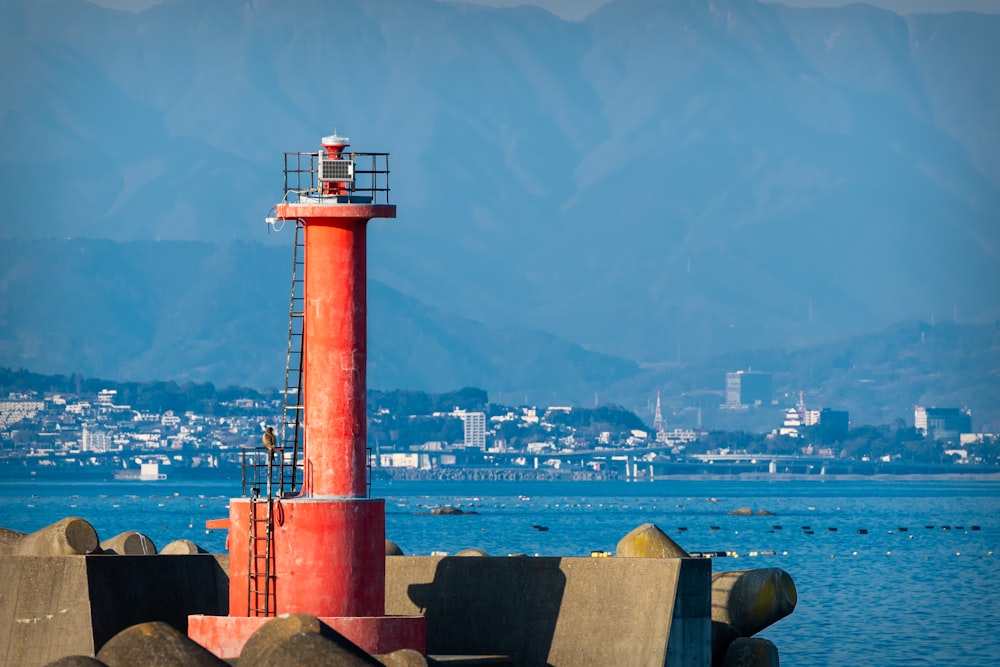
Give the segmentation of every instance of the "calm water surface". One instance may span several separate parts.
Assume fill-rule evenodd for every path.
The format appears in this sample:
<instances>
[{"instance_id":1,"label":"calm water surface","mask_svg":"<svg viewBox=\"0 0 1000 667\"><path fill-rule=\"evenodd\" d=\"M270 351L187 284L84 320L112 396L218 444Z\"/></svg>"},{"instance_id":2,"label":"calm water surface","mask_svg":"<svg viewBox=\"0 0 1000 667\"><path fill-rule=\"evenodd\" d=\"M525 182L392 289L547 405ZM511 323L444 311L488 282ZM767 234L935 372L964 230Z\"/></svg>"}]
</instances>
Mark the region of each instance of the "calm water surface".
<instances>
[{"instance_id":1,"label":"calm water surface","mask_svg":"<svg viewBox=\"0 0 1000 667\"><path fill-rule=\"evenodd\" d=\"M387 536L409 554L451 553L474 546L494 555L588 556L594 550L614 552L617 542L639 524L654 523L688 551L727 551L735 555L713 559L714 571L780 567L793 577L800 597L795 612L759 634L777 643L783 665L995 665L1000 654L1000 599L995 590L1000 577L1000 482L943 481L842 481L807 482L659 481L651 483L601 482L551 483L385 482L375 484L372 496L386 499ZM205 520L228 516L228 498L240 495L238 481L95 482L81 478L52 481L0 481L0 526L29 532L67 516L80 516L94 525L103 540L129 529L146 533L160 549L174 539L189 538L213 553L224 551L225 532L205 530ZM431 516L431 509L449 504L469 513L456 516ZM775 516L732 516L728 511L744 507L771 512Z\"/></svg>"}]
</instances>

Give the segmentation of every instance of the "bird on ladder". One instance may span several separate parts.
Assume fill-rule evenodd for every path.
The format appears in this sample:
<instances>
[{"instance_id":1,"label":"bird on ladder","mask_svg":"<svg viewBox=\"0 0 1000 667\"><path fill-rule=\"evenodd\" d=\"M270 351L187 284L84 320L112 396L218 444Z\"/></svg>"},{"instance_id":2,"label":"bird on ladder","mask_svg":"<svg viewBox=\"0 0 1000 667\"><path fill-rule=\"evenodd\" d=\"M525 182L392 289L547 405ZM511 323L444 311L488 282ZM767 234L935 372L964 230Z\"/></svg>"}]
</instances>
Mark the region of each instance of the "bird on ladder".
<instances>
[{"instance_id":1,"label":"bird on ladder","mask_svg":"<svg viewBox=\"0 0 1000 667\"><path fill-rule=\"evenodd\" d=\"M267 426L266 430L262 437L262 441L265 448L268 452L269 460L273 460L274 453L276 449L276 437L272 426Z\"/></svg>"}]
</instances>

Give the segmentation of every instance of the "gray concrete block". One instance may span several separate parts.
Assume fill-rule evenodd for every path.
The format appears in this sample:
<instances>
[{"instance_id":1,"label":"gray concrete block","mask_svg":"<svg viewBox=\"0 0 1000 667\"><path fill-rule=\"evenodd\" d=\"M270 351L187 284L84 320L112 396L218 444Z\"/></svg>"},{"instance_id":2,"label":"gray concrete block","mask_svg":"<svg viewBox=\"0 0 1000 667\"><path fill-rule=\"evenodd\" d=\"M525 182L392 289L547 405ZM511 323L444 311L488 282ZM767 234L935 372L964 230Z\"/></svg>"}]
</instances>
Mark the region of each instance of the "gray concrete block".
<instances>
[{"instance_id":1,"label":"gray concrete block","mask_svg":"<svg viewBox=\"0 0 1000 667\"><path fill-rule=\"evenodd\" d=\"M428 655L507 655L513 664L585 667L611 665L708 667L710 660L709 582L711 562L699 559L622 558L464 558L432 557L387 558L386 585L386 614L425 614ZM668 657L668 637L676 641ZM688 578L702 583L686 585Z\"/></svg>"},{"instance_id":2,"label":"gray concrete block","mask_svg":"<svg viewBox=\"0 0 1000 667\"><path fill-rule=\"evenodd\" d=\"M169 624L183 633L187 632L187 617L192 614L226 614L228 609L228 590L221 590L219 565L211 555L203 554L179 558L171 556L139 556L87 557L87 570L92 613L92 627L95 646L99 647L124 628L146 621L161 621Z\"/></svg>"},{"instance_id":3,"label":"gray concrete block","mask_svg":"<svg viewBox=\"0 0 1000 667\"><path fill-rule=\"evenodd\" d=\"M140 665L144 667L229 667L226 663L170 625L162 622L148 622L134 625L119 632L102 647L96 658L110 667L134 667Z\"/></svg>"},{"instance_id":4,"label":"gray concrete block","mask_svg":"<svg viewBox=\"0 0 1000 667\"><path fill-rule=\"evenodd\" d=\"M8 556L4 558L4 576L0 577L0 664L39 667L64 656L83 655L92 656L112 637L123 629L145 621L165 621L185 631L188 615L198 613L221 615L228 613L228 580L214 556L202 555L180 558L157 556L117 556L93 555L44 557Z\"/></svg>"},{"instance_id":5,"label":"gray concrete block","mask_svg":"<svg viewBox=\"0 0 1000 667\"><path fill-rule=\"evenodd\" d=\"M86 556L37 557L9 556L4 558L4 573L0 580L0 664L22 667L37 667L68 655L94 655L95 648L90 626L90 608L86 570Z\"/></svg>"},{"instance_id":6,"label":"gray concrete block","mask_svg":"<svg viewBox=\"0 0 1000 667\"><path fill-rule=\"evenodd\" d=\"M397 544L387 538L385 541L385 556L398 556L405 555L403 551Z\"/></svg>"}]
</instances>

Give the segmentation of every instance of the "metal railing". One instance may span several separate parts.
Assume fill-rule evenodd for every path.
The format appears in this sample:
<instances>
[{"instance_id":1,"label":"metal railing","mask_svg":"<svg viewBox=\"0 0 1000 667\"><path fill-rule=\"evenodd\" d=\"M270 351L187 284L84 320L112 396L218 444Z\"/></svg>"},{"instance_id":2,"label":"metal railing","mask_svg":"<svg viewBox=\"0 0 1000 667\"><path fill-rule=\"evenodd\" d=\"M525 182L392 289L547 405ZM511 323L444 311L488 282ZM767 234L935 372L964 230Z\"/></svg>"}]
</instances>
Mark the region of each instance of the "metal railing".
<instances>
[{"instance_id":1,"label":"metal railing","mask_svg":"<svg viewBox=\"0 0 1000 667\"><path fill-rule=\"evenodd\" d=\"M356 203L389 204L389 153L369 153L347 152L341 154L340 159L354 161L354 178L342 184L343 188L335 194L330 194L329 189L324 187L319 178L320 161L323 154L319 152L284 152L284 203L298 203L305 198L321 200L325 203Z\"/></svg>"},{"instance_id":2,"label":"metal railing","mask_svg":"<svg viewBox=\"0 0 1000 667\"><path fill-rule=\"evenodd\" d=\"M283 498L293 494L302 487L303 476L302 460L294 460L300 455L301 449L293 455L292 452L279 449L275 450L273 457L269 462L269 452L262 446L246 447L241 450L242 490L243 497L260 497L267 498L269 494L275 498Z\"/></svg>"}]
</instances>

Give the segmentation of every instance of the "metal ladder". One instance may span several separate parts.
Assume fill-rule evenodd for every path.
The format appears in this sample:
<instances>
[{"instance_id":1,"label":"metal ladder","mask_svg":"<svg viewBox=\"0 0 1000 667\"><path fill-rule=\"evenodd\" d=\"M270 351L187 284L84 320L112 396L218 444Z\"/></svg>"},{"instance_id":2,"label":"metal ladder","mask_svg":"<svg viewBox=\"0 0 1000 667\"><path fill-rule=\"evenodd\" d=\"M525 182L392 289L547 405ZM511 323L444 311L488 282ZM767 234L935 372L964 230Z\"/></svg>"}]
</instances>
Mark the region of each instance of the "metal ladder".
<instances>
[{"instance_id":1,"label":"metal ladder","mask_svg":"<svg viewBox=\"0 0 1000 667\"><path fill-rule=\"evenodd\" d=\"M283 396L282 421L279 446L282 454L279 475L279 484L282 496L293 495L299 491L301 468L299 461L302 448L302 421L304 408L302 391L304 314L304 298L305 228L301 220L296 221L289 308L289 317L285 377L285 387ZM283 454L289 451L289 445L291 452L290 463Z\"/></svg>"},{"instance_id":2,"label":"metal ladder","mask_svg":"<svg viewBox=\"0 0 1000 667\"><path fill-rule=\"evenodd\" d=\"M272 557L273 533L273 519L274 501L270 481L272 464L268 461L268 474L267 495L262 498L259 494L250 496L248 544L249 563L248 570L247 604L248 616L267 617L275 615L275 570Z\"/></svg>"}]
</instances>

